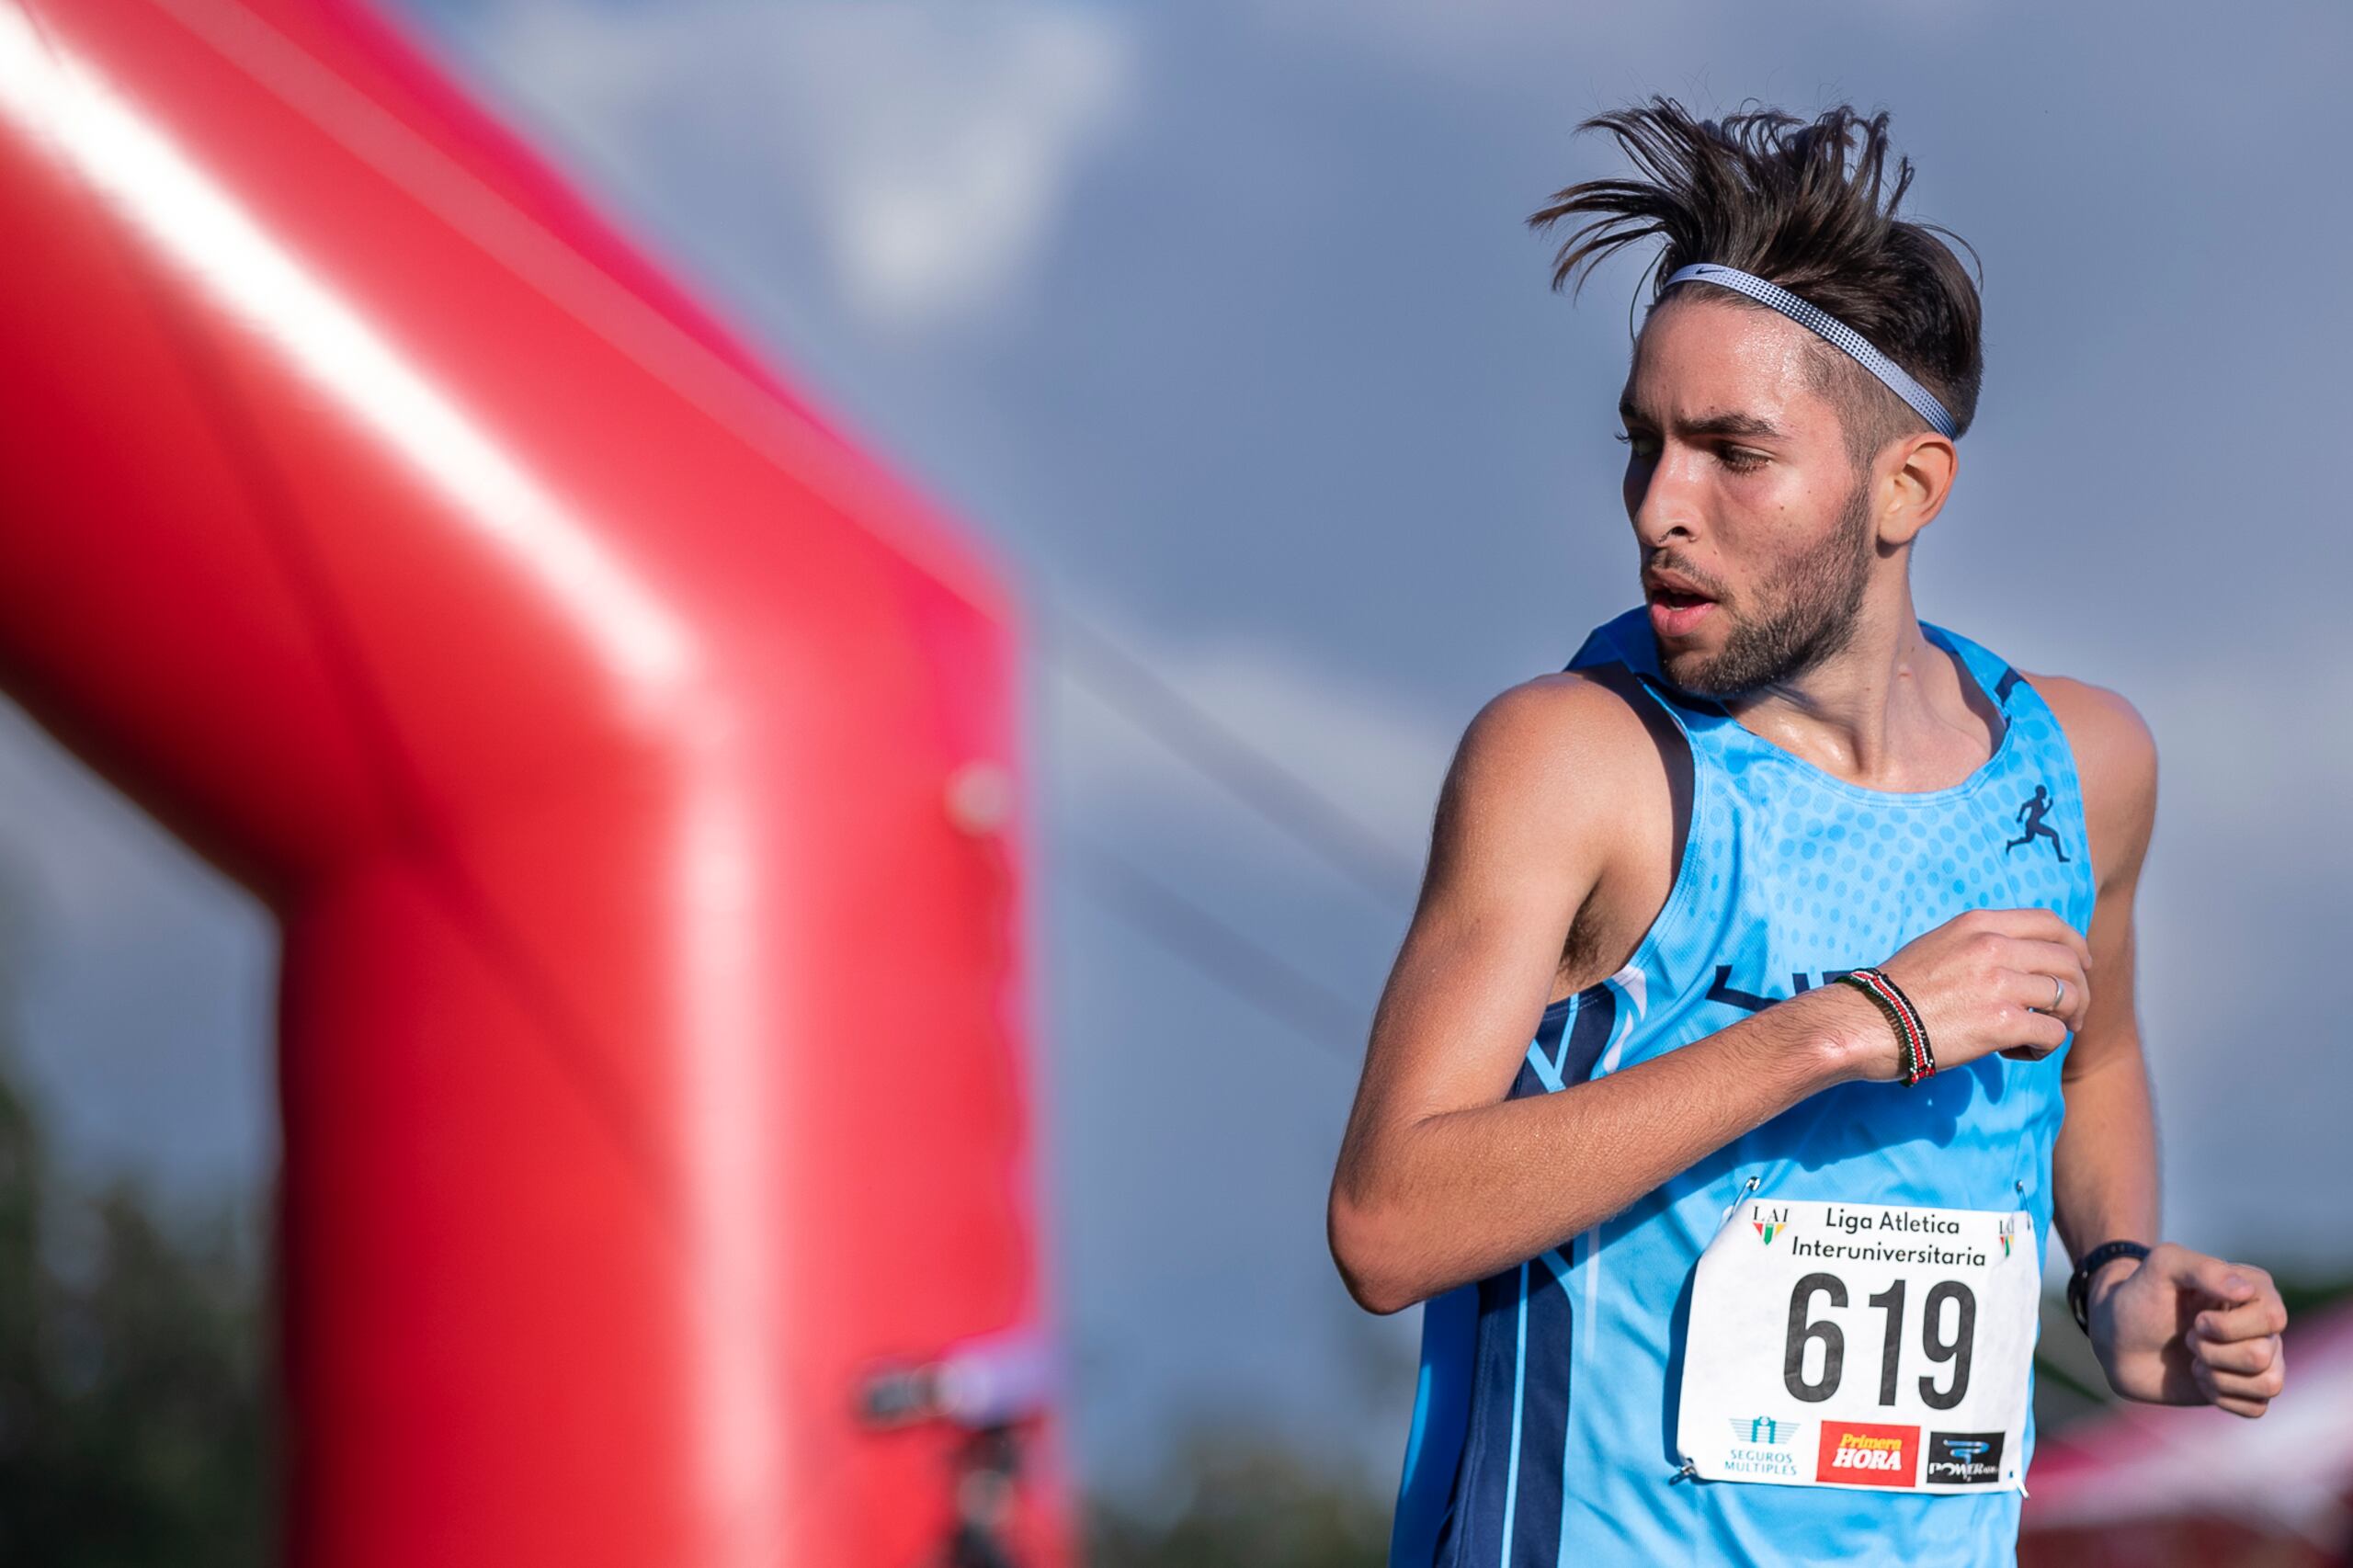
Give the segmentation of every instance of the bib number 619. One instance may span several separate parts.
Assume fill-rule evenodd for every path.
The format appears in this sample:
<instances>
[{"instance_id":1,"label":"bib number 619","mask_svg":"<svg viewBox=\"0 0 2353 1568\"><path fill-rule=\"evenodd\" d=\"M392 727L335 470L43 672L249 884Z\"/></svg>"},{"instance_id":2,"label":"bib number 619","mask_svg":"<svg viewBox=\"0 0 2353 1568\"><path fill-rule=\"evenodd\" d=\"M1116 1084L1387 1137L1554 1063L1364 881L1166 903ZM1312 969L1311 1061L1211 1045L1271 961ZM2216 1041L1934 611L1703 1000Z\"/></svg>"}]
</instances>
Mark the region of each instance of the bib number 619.
<instances>
[{"instance_id":1,"label":"bib number 619","mask_svg":"<svg viewBox=\"0 0 2353 1568\"><path fill-rule=\"evenodd\" d=\"M1832 1310L1848 1307L1848 1289L1837 1276L1818 1271L1800 1278L1790 1295L1783 1369L1785 1385L1793 1398L1813 1404L1829 1400L1837 1392L1843 1374L1846 1346L1844 1330L1831 1317L1813 1318L1816 1298L1824 1298ZM1949 1410L1960 1404L1968 1391L1976 1319L1976 1296L1965 1283L1945 1279L1927 1290L1921 1323L1921 1346L1930 1363L1951 1363L1950 1383L1939 1388L1933 1374L1917 1378L1919 1397L1931 1410ZM1893 1406L1897 1398L1906 1304L1906 1282L1899 1278L1866 1301L1881 1311L1885 1317L1878 1394L1880 1405ZM1817 1381L1805 1377L1806 1349L1815 1340L1823 1346L1822 1370ZM1954 1319L1949 1337L1940 1333L1947 1317Z\"/></svg>"}]
</instances>

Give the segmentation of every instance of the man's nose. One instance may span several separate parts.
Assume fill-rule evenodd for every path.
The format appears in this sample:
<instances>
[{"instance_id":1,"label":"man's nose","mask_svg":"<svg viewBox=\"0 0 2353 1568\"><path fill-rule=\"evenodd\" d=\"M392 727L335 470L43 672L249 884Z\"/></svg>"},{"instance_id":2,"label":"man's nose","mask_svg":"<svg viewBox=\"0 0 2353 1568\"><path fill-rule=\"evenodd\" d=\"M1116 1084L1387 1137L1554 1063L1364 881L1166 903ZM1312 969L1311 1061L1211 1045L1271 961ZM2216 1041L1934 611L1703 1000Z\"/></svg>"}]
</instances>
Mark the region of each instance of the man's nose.
<instances>
[{"instance_id":1,"label":"man's nose","mask_svg":"<svg viewBox=\"0 0 2353 1568\"><path fill-rule=\"evenodd\" d=\"M1671 446L1646 468L1629 474L1628 481L1630 515L1641 543L1655 549L1679 537L1688 540L1700 536L1700 488L1695 474L1693 456L1677 454Z\"/></svg>"}]
</instances>

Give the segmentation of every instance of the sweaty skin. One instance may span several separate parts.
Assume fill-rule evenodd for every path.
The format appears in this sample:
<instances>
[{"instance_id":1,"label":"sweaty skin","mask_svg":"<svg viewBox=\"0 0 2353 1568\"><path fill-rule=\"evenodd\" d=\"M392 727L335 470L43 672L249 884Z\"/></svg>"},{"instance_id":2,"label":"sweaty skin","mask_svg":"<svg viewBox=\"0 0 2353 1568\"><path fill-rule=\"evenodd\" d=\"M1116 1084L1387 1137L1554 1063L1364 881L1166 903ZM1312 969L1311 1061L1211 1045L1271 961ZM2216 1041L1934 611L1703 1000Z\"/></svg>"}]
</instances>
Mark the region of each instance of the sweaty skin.
<instances>
[{"instance_id":1,"label":"sweaty skin","mask_svg":"<svg viewBox=\"0 0 2353 1568\"><path fill-rule=\"evenodd\" d=\"M1847 985L1814 987L1671 1052L1552 1094L1506 1098L1544 1007L1621 968L1665 903L1679 858L1680 782L1647 717L1603 678L1561 671L1501 692L1472 720L1442 788L1422 893L1377 1011L1326 1212L1330 1248L1352 1296L1370 1312L1392 1312L1560 1244L1807 1096L1843 1082L1900 1076L1893 1034L1869 999ZM1999 716L1917 626L1906 571L1911 543L1940 510L1956 473L1953 443L1925 429L1890 441L1858 479L1812 333L1775 312L1685 291L1656 306L1643 329L1621 403L1630 453L1623 492L1646 586L1696 589L1711 606L1677 616L1651 593L1662 668L1679 685L1722 699L1743 725L1819 768L1866 789L1919 793L1960 783L1994 753ZM2117 693L2063 676L2024 673L2058 716L2076 761L2098 892L2088 940L2050 910L1973 910L1926 933L1881 963L1920 1007L1945 1066L1996 1051L2033 1059L2075 1035L2063 1070L2067 1113L2053 1155L2054 1222L2072 1256L2111 1238L2151 1243L2148 1260L2110 1263L2092 1283L2093 1347L2120 1395L2260 1415L2284 1385L2284 1305L2266 1272L2159 1242L2155 1132L2133 1001L2133 899L2154 815L2156 756L2147 725Z\"/></svg>"}]
</instances>

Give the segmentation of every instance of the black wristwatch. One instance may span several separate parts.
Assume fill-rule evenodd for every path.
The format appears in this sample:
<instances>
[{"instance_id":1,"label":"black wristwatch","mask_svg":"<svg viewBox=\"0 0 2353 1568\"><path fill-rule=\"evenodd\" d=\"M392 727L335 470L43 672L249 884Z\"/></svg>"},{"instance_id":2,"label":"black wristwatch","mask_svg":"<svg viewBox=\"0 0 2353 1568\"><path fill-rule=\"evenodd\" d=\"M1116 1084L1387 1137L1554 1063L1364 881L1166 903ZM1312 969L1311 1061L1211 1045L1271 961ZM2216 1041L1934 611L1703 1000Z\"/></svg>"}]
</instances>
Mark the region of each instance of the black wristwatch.
<instances>
[{"instance_id":1,"label":"black wristwatch","mask_svg":"<svg viewBox=\"0 0 2353 1568\"><path fill-rule=\"evenodd\" d=\"M2148 1245L2131 1241L2117 1240L2103 1244L2089 1250L2075 1265L2066 1287L2066 1300L2075 1322L2088 1335L2088 1291L2090 1281L2100 1268L2120 1257L2145 1259L2152 1250Z\"/></svg>"}]
</instances>

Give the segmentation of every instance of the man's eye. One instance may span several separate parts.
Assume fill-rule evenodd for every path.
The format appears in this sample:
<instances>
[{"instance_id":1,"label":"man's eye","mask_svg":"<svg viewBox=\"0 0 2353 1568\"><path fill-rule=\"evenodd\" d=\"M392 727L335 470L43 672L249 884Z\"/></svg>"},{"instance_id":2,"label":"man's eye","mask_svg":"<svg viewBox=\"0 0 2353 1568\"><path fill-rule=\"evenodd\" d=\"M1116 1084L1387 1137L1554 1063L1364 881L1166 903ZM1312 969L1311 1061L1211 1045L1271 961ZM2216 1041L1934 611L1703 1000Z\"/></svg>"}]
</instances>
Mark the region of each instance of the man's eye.
<instances>
[{"instance_id":1,"label":"man's eye","mask_svg":"<svg viewBox=\"0 0 2353 1568\"><path fill-rule=\"evenodd\" d=\"M1613 438L1621 443L1625 443L1634 448L1632 455L1639 457L1645 457L1649 455L1641 443L1646 442L1647 437L1636 437L1629 433L1616 433Z\"/></svg>"},{"instance_id":2,"label":"man's eye","mask_svg":"<svg viewBox=\"0 0 2353 1568\"><path fill-rule=\"evenodd\" d=\"M1739 472L1746 472L1761 466L1768 460L1765 455L1747 451L1740 449L1724 449L1720 455L1728 467Z\"/></svg>"}]
</instances>

